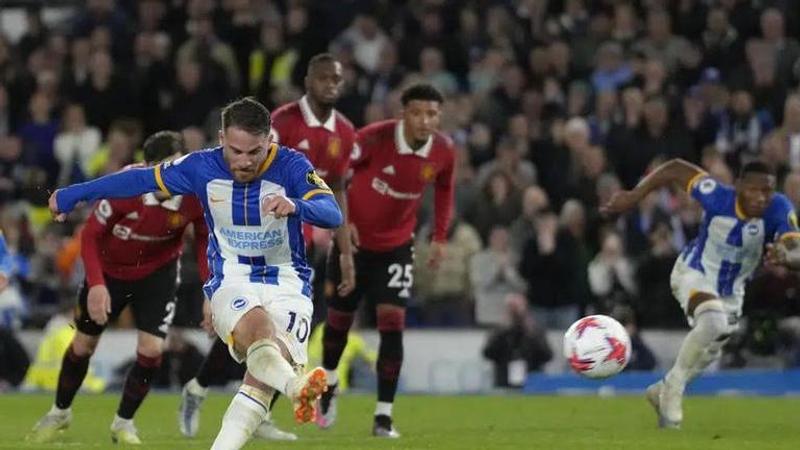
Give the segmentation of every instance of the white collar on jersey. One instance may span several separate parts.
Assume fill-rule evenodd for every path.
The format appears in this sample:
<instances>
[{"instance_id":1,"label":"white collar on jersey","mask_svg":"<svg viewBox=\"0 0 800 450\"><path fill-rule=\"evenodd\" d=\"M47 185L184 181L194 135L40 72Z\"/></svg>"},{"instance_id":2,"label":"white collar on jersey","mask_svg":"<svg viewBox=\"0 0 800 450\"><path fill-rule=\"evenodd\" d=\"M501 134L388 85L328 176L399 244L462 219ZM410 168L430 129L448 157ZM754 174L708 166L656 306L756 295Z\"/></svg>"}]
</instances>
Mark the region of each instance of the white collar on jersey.
<instances>
[{"instance_id":1,"label":"white collar on jersey","mask_svg":"<svg viewBox=\"0 0 800 450\"><path fill-rule=\"evenodd\" d=\"M144 205L149 206L161 206L166 209L172 211L178 211L180 208L182 200L182 195L173 196L162 202L157 199L154 193L147 193L143 195L143 199Z\"/></svg>"},{"instance_id":2,"label":"white collar on jersey","mask_svg":"<svg viewBox=\"0 0 800 450\"><path fill-rule=\"evenodd\" d=\"M395 142L399 154L404 155L408 155L412 154L423 158L427 158L431 151L433 140L433 135L431 135L423 146L416 151L409 146L404 137L404 120L399 120L395 128Z\"/></svg>"},{"instance_id":3,"label":"white collar on jersey","mask_svg":"<svg viewBox=\"0 0 800 450\"><path fill-rule=\"evenodd\" d=\"M307 126L311 128L322 127L331 132L336 132L336 113L333 109L327 120L323 123L321 123L312 111L306 95L304 95L298 102L299 107Z\"/></svg>"}]
</instances>

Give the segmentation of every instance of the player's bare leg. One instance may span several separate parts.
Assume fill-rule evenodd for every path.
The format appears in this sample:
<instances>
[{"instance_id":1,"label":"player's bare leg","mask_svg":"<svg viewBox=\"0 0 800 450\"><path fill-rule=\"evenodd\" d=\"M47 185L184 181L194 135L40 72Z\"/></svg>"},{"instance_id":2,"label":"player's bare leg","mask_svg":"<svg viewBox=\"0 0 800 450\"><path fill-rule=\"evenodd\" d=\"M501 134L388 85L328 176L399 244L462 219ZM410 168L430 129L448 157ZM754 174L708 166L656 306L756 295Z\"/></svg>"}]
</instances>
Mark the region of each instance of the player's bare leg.
<instances>
[{"instance_id":1,"label":"player's bare leg","mask_svg":"<svg viewBox=\"0 0 800 450\"><path fill-rule=\"evenodd\" d=\"M163 350L164 338L139 330L137 338L137 359L126 376L122 395L117 413L110 427L112 442L134 445L142 444L134 424L133 417L149 391L151 382L159 368L161 364Z\"/></svg>"},{"instance_id":2,"label":"player's bare leg","mask_svg":"<svg viewBox=\"0 0 800 450\"><path fill-rule=\"evenodd\" d=\"M403 358L403 350L402 333L405 321L405 307L380 303L377 307L377 327L380 333L380 345L376 368L378 373L378 400L374 414L373 435L377 437L392 438L400 438L399 434L393 425L392 414L393 403L397 389L399 376Z\"/></svg>"},{"instance_id":3,"label":"player's bare leg","mask_svg":"<svg viewBox=\"0 0 800 450\"><path fill-rule=\"evenodd\" d=\"M301 423L312 421L315 413L314 403L325 389L326 384L324 371L320 368L315 369L304 375L296 375L288 359L288 354L274 337L274 325L268 314L263 308L257 307L244 314L233 329L232 338L235 351L239 354L246 355L248 374L225 414L220 431L212 447L216 450L231 449L239 449L247 442L256 429L268 416L272 393L264 390L262 385L268 386L284 394L293 401L296 420Z\"/></svg>"},{"instance_id":4,"label":"player's bare leg","mask_svg":"<svg viewBox=\"0 0 800 450\"><path fill-rule=\"evenodd\" d=\"M85 377L88 369L90 359L99 343L99 336L93 336L77 331L64 355L58 380L55 402L48 413L37 422L27 439L37 443L50 442L58 437L62 431L68 428L72 419L71 404Z\"/></svg>"},{"instance_id":5,"label":"player's bare leg","mask_svg":"<svg viewBox=\"0 0 800 450\"><path fill-rule=\"evenodd\" d=\"M684 340L675 363L671 370L665 376L658 401L659 425L664 428L679 428L683 419L682 399L686 385L720 354L721 346L730 335L732 329L730 325L721 300L717 299L710 295L701 292L689 301L688 314L694 318L694 326Z\"/></svg>"},{"instance_id":6,"label":"player's bare leg","mask_svg":"<svg viewBox=\"0 0 800 450\"><path fill-rule=\"evenodd\" d=\"M230 357L227 345L220 339L216 339L208 353L196 376L184 385L182 392L182 397L179 409L178 420L180 432L187 437L194 437L199 430L199 421L200 409L207 395L209 383L214 371L220 370L223 365L227 364ZM255 430L255 436L264 439L271 440L292 441L297 440L297 435L282 430L277 427L271 417L272 406L279 395L274 395L269 408L270 416ZM258 383L263 386L263 390L272 389L251 377L253 382L247 384Z\"/></svg>"}]
</instances>

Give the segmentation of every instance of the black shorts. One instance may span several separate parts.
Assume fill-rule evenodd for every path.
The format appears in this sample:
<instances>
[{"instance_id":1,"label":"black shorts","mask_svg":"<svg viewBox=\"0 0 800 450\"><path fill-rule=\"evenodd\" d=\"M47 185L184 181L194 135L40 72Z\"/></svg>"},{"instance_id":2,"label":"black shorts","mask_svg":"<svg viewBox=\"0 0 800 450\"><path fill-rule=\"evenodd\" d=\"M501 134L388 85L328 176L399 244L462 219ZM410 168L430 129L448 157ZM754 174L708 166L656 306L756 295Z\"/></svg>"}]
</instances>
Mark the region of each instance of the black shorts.
<instances>
[{"instance_id":1,"label":"black shorts","mask_svg":"<svg viewBox=\"0 0 800 450\"><path fill-rule=\"evenodd\" d=\"M115 320L127 305L131 304L135 324L137 329L159 337L164 338L175 314L176 302L177 268L177 262L173 261L141 279L137 280L119 280L104 274L105 281L111 297L111 313L109 317L109 322ZM85 279L79 293L78 303L79 307L75 319L77 329L83 333L94 336L100 335L105 327L94 322L89 316L87 307L88 289L88 284Z\"/></svg>"},{"instance_id":2,"label":"black shorts","mask_svg":"<svg viewBox=\"0 0 800 450\"><path fill-rule=\"evenodd\" d=\"M355 311L362 297L366 297L370 303L379 304L389 304L405 307L411 295L413 284L414 247L411 241L394 249L384 252L376 252L360 249L354 255L356 274L356 286L353 292L345 297L340 297L335 288L329 298L329 305L343 311ZM327 276L333 286L338 286L341 280L338 248L334 245L328 259Z\"/></svg>"}]
</instances>

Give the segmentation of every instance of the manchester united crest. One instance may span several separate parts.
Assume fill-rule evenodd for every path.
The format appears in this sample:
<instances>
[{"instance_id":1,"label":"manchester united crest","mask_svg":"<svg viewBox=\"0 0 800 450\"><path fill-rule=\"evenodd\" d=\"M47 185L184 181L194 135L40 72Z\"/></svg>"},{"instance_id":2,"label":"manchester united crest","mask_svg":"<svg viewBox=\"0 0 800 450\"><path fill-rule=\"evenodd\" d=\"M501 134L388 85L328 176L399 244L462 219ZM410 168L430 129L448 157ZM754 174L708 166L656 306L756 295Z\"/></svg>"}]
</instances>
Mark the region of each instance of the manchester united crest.
<instances>
[{"instance_id":1,"label":"manchester united crest","mask_svg":"<svg viewBox=\"0 0 800 450\"><path fill-rule=\"evenodd\" d=\"M185 223L185 219L183 215L177 212L169 213L168 220L167 218L169 228L175 229L183 227L184 223Z\"/></svg>"},{"instance_id":2,"label":"manchester united crest","mask_svg":"<svg viewBox=\"0 0 800 450\"><path fill-rule=\"evenodd\" d=\"M328 143L327 153L330 158L337 158L341 153L341 140L337 137L333 136L329 138Z\"/></svg>"},{"instance_id":3,"label":"manchester united crest","mask_svg":"<svg viewBox=\"0 0 800 450\"><path fill-rule=\"evenodd\" d=\"M421 166L420 175L421 180L426 183L431 181L434 179L436 172L434 165L429 163L426 163Z\"/></svg>"}]
</instances>

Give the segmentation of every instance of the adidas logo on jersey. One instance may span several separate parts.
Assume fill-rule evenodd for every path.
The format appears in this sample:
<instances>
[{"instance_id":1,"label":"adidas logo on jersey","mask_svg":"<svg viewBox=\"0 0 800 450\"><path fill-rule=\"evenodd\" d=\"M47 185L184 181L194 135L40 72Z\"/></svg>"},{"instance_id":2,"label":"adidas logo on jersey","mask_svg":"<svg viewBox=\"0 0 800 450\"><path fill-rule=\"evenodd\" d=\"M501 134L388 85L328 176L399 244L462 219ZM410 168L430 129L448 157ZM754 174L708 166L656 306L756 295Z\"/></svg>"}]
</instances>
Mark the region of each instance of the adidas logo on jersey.
<instances>
[{"instance_id":1,"label":"adidas logo on jersey","mask_svg":"<svg viewBox=\"0 0 800 450\"><path fill-rule=\"evenodd\" d=\"M395 169L393 165L388 165L390 166L386 166L382 171L382 173L389 175L395 175L396 173Z\"/></svg>"},{"instance_id":2,"label":"adidas logo on jersey","mask_svg":"<svg viewBox=\"0 0 800 450\"><path fill-rule=\"evenodd\" d=\"M310 145L307 139L303 139L302 141L297 144L296 149L307 151L310 149Z\"/></svg>"}]
</instances>

